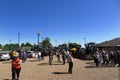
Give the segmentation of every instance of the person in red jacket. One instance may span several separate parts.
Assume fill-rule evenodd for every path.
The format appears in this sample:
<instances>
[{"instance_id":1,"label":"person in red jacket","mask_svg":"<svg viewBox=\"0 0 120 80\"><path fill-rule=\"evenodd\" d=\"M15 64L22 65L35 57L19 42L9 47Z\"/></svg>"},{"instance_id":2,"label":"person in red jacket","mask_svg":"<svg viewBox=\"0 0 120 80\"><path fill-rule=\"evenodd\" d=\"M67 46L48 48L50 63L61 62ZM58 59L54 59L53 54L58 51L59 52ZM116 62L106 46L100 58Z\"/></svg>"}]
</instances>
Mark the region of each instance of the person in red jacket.
<instances>
[{"instance_id":1,"label":"person in red jacket","mask_svg":"<svg viewBox=\"0 0 120 80\"><path fill-rule=\"evenodd\" d=\"M12 66L11 64L12 68L12 80L19 80L19 77L21 69L21 59L18 57L14 57L14 59L12 61ZM15 76L17 75L17 79L15 79L16 77Z\"/></svg>"}]
</instances>

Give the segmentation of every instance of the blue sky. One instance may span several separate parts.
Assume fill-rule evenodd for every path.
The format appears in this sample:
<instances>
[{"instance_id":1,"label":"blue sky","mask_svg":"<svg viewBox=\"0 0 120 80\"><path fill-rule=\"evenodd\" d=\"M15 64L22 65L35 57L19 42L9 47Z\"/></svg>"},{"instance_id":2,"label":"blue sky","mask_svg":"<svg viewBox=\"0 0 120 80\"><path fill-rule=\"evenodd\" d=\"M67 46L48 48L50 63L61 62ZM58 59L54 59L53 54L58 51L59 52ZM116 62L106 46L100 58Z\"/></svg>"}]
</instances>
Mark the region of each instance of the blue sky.
<instances>
[{"instance_id":1,"label":"blue sky","mask_svg":"<svg viewBox=\"0 0 120 80\"><path fill-rule=\"evenodd\" d=\"M94 42L99 43L108 40L118 37L120 37L120 1L118 0L0 0L0 43L3 44L9 43L12 39L11 43L17 43L18 41L18 34L16 33L20 32L20 43L30 42L31 43L37 43L37 32L40 32L40 42L42 39L42 37L48 37L51 39L51 43L55 46L55 40L57 40L57 44L72 42L74 42L78 43L82 45L84 44L84 39L82 38L86 38L86 42Z\"/></svg>"}]
</instances>

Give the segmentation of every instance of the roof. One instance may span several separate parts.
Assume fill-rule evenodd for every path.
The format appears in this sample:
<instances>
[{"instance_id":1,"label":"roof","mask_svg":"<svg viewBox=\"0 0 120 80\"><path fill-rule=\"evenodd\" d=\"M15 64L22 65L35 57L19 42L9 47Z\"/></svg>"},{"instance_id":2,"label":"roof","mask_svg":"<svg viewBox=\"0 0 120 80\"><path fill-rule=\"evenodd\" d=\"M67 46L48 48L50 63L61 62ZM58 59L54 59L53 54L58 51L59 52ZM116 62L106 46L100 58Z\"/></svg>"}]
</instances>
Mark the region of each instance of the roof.
<instances>
[{"instance_id":1,"label":"roof","mask_svg":"<svg viewBox=\"0 0 120 80\"><path fill-rule=\"evenodd\" d=\"M120 46L120 38L116 38L114 39L100 43L99 42L98 47L111 47Z\"/></svg>"}]
</instances>

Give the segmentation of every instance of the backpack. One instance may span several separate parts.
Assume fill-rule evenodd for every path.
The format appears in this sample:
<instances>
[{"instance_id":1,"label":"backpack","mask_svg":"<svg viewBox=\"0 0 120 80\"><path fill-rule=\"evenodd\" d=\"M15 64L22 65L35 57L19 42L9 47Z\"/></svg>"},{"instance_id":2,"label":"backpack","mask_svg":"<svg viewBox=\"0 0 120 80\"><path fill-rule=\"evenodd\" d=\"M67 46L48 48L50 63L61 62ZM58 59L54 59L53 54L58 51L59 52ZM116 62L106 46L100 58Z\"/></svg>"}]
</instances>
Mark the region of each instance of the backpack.
<instances>
[{"instance_id":1,"label":"backpack","mask_svg":"<svg viewBox=\"0 0 120 80\"><path fill-rule=\"evenodd\" d=\"M18 69L21 68L20 63L20 59L18 58L16 58L12 60L12 68Z\"/></svg>"}]
</instances>

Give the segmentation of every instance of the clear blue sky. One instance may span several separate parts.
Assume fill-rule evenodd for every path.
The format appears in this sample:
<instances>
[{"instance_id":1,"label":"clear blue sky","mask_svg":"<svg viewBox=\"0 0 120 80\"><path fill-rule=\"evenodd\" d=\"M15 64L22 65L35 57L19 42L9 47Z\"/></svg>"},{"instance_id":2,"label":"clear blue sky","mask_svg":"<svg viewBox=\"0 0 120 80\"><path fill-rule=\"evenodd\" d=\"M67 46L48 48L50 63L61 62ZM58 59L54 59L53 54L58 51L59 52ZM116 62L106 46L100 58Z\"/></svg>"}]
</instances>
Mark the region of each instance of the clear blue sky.
<instances>
[{"instance_id":1,"label":"clear blue sky","mask_svg":"<svg viewBox=\"0 0 120 80\"><path fill-rule=\"evenodd\" d=\"M84 38L86 38L86 42L94 42L99 43L108 40L118 37L120 37L120 0L0 0L0 43L3 44L9 43L12 39L11 43L17 43L18 41L18 34L16 33L20 32L20 43L30 42L31 43L37 43L37 32L40 32L40 42L42 39L41 37L48 37L51 39L51 43L55 46L55 40L57 40L57 44L72 42L75 42L83 45L84 43L83 37Z\"/></svg>"}]
</instances>

